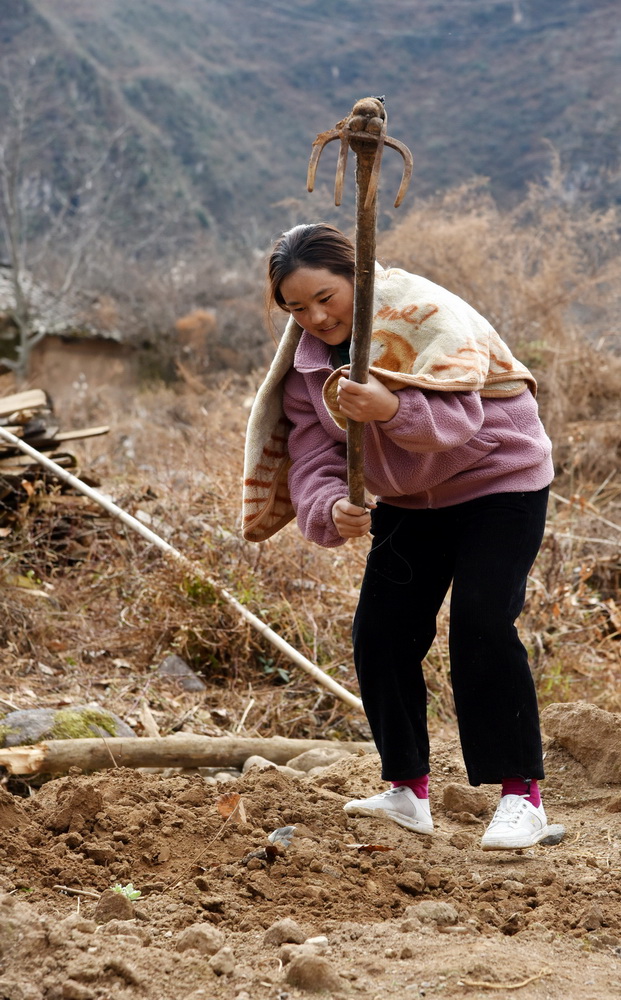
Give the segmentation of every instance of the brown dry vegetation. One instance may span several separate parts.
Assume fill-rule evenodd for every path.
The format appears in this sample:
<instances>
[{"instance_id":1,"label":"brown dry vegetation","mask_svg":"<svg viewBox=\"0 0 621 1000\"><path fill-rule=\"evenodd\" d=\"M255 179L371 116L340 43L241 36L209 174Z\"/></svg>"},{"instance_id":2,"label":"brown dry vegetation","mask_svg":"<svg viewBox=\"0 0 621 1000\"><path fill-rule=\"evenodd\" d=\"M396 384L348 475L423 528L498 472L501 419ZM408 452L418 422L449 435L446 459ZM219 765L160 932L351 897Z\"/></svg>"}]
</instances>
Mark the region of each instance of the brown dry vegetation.
<instances>
[{"instance_id":1,"label":"brown dry vegetation","mask_svg":"<svg viewBox=\"0 0 621 1000\"><path fill-rule=\"evenodd\" d=\"M473 184L419 205L381 241L381 259L418 271L459 293L484 313L539 378L541 413L554 442L557 469L545 542L531 578L521 631L530 653L542 703L584 698L613 711L621 710L617 683L621 629L619 533L619 404L621 373L616 307L621 299L621 268L618 258L618 218L613 210L597 214L568 199L559 170L553 170L547 186L533 189L513 212L500 212L482 185ZM359 737L369 735L363 718L324 693L251 630L200 576L193 577L91 505L35 490L22 495L20 507L1 521L12 530L2 541L4 606L0 637L4 652L0 694L8 706L99 699L135 724L140 733L139 707L146 698L163 733L181 729L210 734L228 730L264 735ZM97 479L122 507L142 518L313 661L353 689L355 684L348 634L367 551L366 540L328 551L304 542L293 523L261 547L242 542L238 530L243 441L248 409L263 368L249 375L232 373L199 383L149 386L124 399L102 380L77 401L68 385L57 387L54 404L64 426L109 422L111 434L76 445L83 473ZM453 720L444 612L427 666L431 716L439 724ZM155 677L151 669L174 650L208 682L207 697L183 695Z\"/></svg>"}]
</instances>

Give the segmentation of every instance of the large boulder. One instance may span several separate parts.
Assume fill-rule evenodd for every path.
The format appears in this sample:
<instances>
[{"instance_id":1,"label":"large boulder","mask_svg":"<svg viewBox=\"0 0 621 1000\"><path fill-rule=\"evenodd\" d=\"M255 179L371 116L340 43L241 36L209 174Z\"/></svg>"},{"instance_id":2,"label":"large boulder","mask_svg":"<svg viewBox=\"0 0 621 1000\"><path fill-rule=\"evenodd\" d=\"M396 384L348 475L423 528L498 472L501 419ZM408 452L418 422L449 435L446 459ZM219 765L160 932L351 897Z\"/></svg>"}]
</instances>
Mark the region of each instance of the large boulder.
<instances>
[{"instance_id":1,"label":"large boulder","mask_svg":"<svg viewBox=\"0 0 621 1000\"><path fill-rule=\"evenodd\" d=\"M596 785L613 784L621 784L621 716L615 713L611 713L585 702L559 703L548 706L542 713L541 720L544 731L552 737L578 761L586 770L590 780Z\"/></svg>"},{"instance_id":2,"label":"large boulder","mask_svg":"<svg viewBox=\"0 0 621 1000\"><path fill-rule=\"evenodd\" d=\"M59 709L43 708L16 710L0 719L0 747L10 747L35 744L43 740L106 737L136 737L134 731L114 713L106 710L96 703L86 704Z\"/></svg>"}]
</instances>

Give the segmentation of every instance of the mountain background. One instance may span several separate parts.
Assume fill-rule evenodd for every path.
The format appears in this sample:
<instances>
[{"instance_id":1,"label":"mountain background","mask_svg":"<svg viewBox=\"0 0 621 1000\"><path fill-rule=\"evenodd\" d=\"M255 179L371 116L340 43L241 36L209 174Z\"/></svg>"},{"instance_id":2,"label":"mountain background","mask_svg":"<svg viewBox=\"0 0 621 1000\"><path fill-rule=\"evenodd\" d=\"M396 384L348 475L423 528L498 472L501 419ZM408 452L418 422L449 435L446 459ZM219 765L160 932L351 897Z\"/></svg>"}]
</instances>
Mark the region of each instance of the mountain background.
<instances>
[{"instance_id":1,"label":"mountain background","mask_svg":"<svg viewBox=\"0 0 621 1000\"><path fill-rule=\"evenodd\" d=\"M96 183L107 177L106 214L115 221L117 245L150 247L157 252L199 232L244 247L265 247L273 235L295 222L315 218L344 219L351 210L353 171L347 201L339 216L331 205L337 149L329 146L320 162L316 193L306 194L306 170L313 137L341 119L360 96L385 94L390 133L408 145L416 158L414 179L402 213L417 198L446 190L475 176L488 178L490 190L500 205L512 206L549 168L551 147L564 165L566 197L587 197L600 205L621 198L618 166L621 140L621 20L614 0L295 0L259 3L239 0L0 0L0 58L5 82L29 74L32 116L24 160L30 203L40 221L53 218L56 206L88 197L80 187L86 163L101 159ZM380 226L389 227L402 161L388 150L383 167ZM9 127L7 101L0 102L0 129Z\"/></svg>"}]
</instances>

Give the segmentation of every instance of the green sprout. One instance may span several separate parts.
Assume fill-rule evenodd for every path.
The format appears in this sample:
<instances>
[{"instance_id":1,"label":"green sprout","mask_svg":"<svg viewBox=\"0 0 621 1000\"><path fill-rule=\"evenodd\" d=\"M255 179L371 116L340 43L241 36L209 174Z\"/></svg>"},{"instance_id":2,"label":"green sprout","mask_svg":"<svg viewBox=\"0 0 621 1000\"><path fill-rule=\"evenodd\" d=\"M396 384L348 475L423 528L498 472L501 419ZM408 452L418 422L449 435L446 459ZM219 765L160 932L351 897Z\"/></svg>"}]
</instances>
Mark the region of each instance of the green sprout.
<instances>
[{"instance_id":1,"label":"green sprout","mask_svg":"<svg viewBox=\"0 0 621 1000\"><path fill-rule=\"evenodd\" d=\"M119 883L117 883L111 888L116 892L123 895L130 900L135 900L141 896L141 891L134 888L133 884L131 882L124 886Z\"/></svg>"}]
</instances>

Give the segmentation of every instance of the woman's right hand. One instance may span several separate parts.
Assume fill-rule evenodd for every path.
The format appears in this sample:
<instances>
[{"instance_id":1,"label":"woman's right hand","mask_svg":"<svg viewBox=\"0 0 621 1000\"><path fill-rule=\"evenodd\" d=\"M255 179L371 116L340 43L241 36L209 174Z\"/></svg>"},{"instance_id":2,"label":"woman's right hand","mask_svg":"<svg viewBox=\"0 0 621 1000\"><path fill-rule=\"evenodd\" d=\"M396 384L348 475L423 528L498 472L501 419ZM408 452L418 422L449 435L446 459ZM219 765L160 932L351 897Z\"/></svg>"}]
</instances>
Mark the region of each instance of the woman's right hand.
<instances>
[{"instance_id":1,"label":"woman's right hand","mask_svg":"<svg viewBox=\"0 0 621 1000\"><path fill-rule=\"evenodd\" d=\"M346 498L341 498L334 503L332 510L332 519L340 537L347 539L362 536L369 532L371 525L370 509L375 507L375 503L370 503L368 507L362 508L353 504Z\"/></svg>"}]
</instances>

